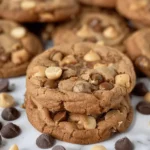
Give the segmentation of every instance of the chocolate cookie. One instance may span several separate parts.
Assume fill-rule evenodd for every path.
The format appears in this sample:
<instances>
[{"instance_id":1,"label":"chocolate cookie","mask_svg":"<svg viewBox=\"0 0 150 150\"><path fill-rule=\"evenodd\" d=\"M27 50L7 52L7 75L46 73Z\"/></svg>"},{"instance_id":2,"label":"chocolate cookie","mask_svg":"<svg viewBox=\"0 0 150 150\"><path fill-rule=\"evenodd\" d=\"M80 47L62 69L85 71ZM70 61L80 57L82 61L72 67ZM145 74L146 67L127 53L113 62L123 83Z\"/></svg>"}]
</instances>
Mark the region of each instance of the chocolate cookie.
<instances>
[{"instance_id":1,"label":"chocolate cookie","mask_svg":"<svg viewBox=\"0 0 150 150\"><path fill-rule=\"evenodd\" d=\"M16 23L11 21L1 20L0 21L0 78L14 77L17 76L24 75L27 67L33 57L42 52L42 46L39 40L36 36L32 34L25 28L19 24Z\"/></svg>"},{"instance_id":2,"label":"chocolate cookie","mask_svg":"<svg viewBox=\"0 0 150 150\"><path fill-rule=\"evenodd\" d=\"M48 108L52 111L64 110L64 109L70 112L83 114L86 113L87 115L92 114L99 114L107 111L112 108L116 107L121 101L121 97L131 92L135 84L136 79L134 69L132 64L130 60L123 54L117 50L112 48L106 47L90 43L85 42L81 43L56 46L45 52L34 59L30 65L27 72L27 99L31 99L40 103L44 107Z\"/></svg>"},{"instance_id":3,"label":"chocolate cookie","mask_svg":"<svg viewBox=\"0 0 150 150\"><path fill-rule=\"evenodd\" d=\"M117 8L120 13L127 18L132 20L137 21L144 24L150 25L150 13L149 9L150 5L150 1L148 0L118 0L117 3Z\"/></svg>"},{"instance_id":4,"label":"chocolate cookie","mask_svg":"<svg viewBox=\"0 0 150 150\"><path fill-rule=\"evenodd\" d=\"M27 98L26 105L26 110L28 118L31 123L35 128L41 132L49 134L58 139L64 141L80 144L89 144L99 142L107 139L113 135L113 134L123 132L128 128L132 121L133 113L128 97L122 97L121 104L119 105L115 108L102 115L97 115L91 116L93 115L79 114L66 112L67 114L66 119L64 120L54 120L55 116L59 114L61 112L55 112L48 111L48 109L44 107L39 104L35 103L31 100Z\"/></svg>"},{"instance_id":5,"label":"chocolate cookie","mask_svg":"<svg viewBox=\"0 0 150 150\"><path fill-rule=\"evenodd\" d=\"M59 26L54 30L53 37L54 44L57 45L63 43L74 43L83 41L87 41L99 44L100 45L106 45L116 47L124 50L123 47L123 43L124 39L128 36L129 32L129 30L127 26L127 24L123 18L114 12L112 11L106 11L98 9L94 9L96 10L94 12L93 9L84 8L80 16L72 21L65 24Z\"/></svg>"},{"instance_id":6,"label":"chocolate cookie","mask_svg":"<svg viewBox=\"0 0 150 150\"><path fill-rule=\"evenodd\" d=\"M115 7L116 3L116 0L78 0L82 3L88 5L99 6L108 8L112 8Z\"/></svg>"},{"instance_id":7,"label":"chocolate cookie","mask_svg":"<svg viewBox=\"0 0 150 150\"><path fill-rule=\"evenodd\" d=\"M74 16L79 10L79 6L75 0L51 0L53 1L49 0L16 0L18 1L10 0L1 0L0 3L0 16L7 19L14 20L18 22L53 22L62 21L70 18Z\"/></svg>"},{"instance_id":8,"label":"chocolate cookie","mask_svg":"<svg viewBox=\"0 0 150 150\"><path fill-rule=\"evenodd\" d=\"M142 72L149 77L150 77L150 53L149 49L150 45L149 43L150 39L150 28L145 28L143 29L142 29L134 33L127 39L125 43L127 54L131 59L134 63L136 67L137 68Z\"/></svg>"}]
</instances>

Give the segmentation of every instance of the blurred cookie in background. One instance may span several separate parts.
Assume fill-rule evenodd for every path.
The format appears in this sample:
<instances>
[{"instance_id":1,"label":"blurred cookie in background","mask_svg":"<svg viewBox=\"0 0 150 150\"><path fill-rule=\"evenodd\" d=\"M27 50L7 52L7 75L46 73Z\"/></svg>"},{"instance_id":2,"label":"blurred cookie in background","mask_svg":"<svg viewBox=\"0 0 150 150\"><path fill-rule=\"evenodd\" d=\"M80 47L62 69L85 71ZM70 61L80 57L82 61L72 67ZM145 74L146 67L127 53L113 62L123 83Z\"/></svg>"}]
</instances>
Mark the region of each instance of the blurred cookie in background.
<instances>
[{"instance_id":1,"label":"blurred cookie in background","mask_svg":"<svg viewBox=\"0 0 150 150\"><path fill-rule=\"evenodd\" d=\"M129 33L129 29L126 21L114 11L102 10L95 8L94 12L92 7L92 11L91 9L84 9L79 17L71 21L57 27L56 28L53 33L53 40L55 45L57 45L63 43L74 43L84 41L86 41L99 44L100 45L105 45L119 48L121 51L125 51L123 44L124 40L124 38L125 40Z\"/></svg>"},{"instance_id":2,"label":"blurred cookie in background","mask_svg":"<svg viewBox=\"0 0 150 150\"><path fill-rule=\"evenodd\" d=\"M78 0L83 4L90 5L103 7L110 8L114 8L116 4L116 0Z\"/></svg>"},{"instance_id":3,"label":"blurred cookie in background","mask_svg":"<svg viewBox=\"0 0 150 150\"><path fill-rule=\"evenodd\" d=\"M11 0L2 0L0 3L0 16L7 19L14 20L18 22L57 22L66 20L73 17L79 10L79 6L76 0L54 0L50 1L44 0L15 0L17 1Z\"/></svg>"},{"instance_id":4,"label":"blurred cookie in background","mask_svg":"<svg viewBox=\"0 0 150 150\"><path fill-rule=\"evenodd\" d=\"M150 46L150 28L144 28L140 30L139 30L134 33L127 39L125 43L127 54L134 63L136 67L137 68L142 72L149 77L150 77L150 50L149 52Z\"/></svg>"},{"instance_id":5,"label":"blurred cookie in background","mask_svg":"<svg viewBox=\"0 0 150 150\"><path fill-rule=\"evenodd\" d=\"M139 22L138 24L150 25L150 10L149 12L150 5L150 1L148 0L118 0L117 3L117 9L119 12L120 13L125 17L129 19L134 20L134 22Z\"/></svg>"},{"instance_id":6,"label":"blurred cookie in background","mask_svg":"<svg viewBox=\"0 0 150 150\"><path fill-rule=\"evenodd\" d=\"M38 38L24 27L23 26L12 21L4 20L0 20L0 78L14 77L22 75L24 75L26 72L27 67L30 62L34 56L35 56L42 52L42 45Z\"/></svg>"}]
</instances>

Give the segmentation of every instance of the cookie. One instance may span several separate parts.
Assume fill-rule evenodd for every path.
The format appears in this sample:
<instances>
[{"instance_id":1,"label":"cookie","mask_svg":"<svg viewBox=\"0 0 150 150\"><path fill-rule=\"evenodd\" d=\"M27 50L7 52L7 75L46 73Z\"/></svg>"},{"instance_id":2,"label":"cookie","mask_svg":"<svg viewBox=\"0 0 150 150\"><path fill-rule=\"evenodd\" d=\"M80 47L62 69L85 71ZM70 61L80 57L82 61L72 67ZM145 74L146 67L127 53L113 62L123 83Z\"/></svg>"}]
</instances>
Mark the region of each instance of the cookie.
<instances>
[{"instance_id":1,"label":"cookie","mask_svg":"<svg viewBox=\"0 0 150 150\"><path fill-rule=\"evenodd\" d=\"M146 28L139 30L131 35L126 41L125 43L127 54L131 59L134 63L136 67L137 68L142 72L149 77L150 77L150 69L149 71L150 63L150 54L149 49L150 33L150 28Z\"/></svg>"},{"instance_id":2,"label":"cookie","mask_svg":"<svg viewBox=\"0 0 150 150\"><path fill-rule=\"evenodd\" d=\"M149 10L150 2L149 0L118 0L117 3L117 9L119 12L120 13L127 18L141 23L143 24L150 25L150 14Z\"/></svg>"},{"instance_id":3,"label":"cookie","mask_svg":"<svg viewBox=\"0 0 150 150\"><path fill-rule=\"evenodd\" d=\"M7 19L14 20L18 22L53 22L62 21L70 18L74 16L79 10L79 6L76 0L63 0L63 2L60 0L51 0L53 1L43 0L20 0L15 1L13 0L2 0L0 3L0 16Z\"/></svg>"},{"instance_id":4,"label":"cookie","mask_svg":"<svg viewBox=\"0 0 150 150\"><path fill-rule=\"evenodd\" d=\"M37 37L31 33L25 28L19 24L16 23L11 21L1 20L0 21L0 78L16 77L17 76L24 75L26 72L27 67L33 57L42 52L42 47L41 43Z\"/></svg>"},{"instance_id":5,"label":"cookie","mask_svg":"<svg viewBox=\"0 0 150 150\"><path fill-rule=\"evenodd\" d=\"M49 134L54 137L60 140L73 143L80 144L90 144L98 142L105 140L109 138L113 135L117 133L124 132L128 128L132 121L133 117L133 113L132 108L129 101L128 96L126 97L122 97L121 104L119 105L115 108L102 115L97 115L91 116L93 115L79 114L66 112L67 116L65 120L56 121L55 122L53 118L60 112L51 112L47 109L44 107L36 103L29 99L26 100L26 110L28 118L30 122L35 128L41 132Z\"/></svg>"},{"instance_id":6,"label":"cookie","mask_svg":"<svg viewBox=\"0 0 150 150\"><path fill-rule=\"evenodd\" d=\"M101 46L96 44L85 42L76 44L66 45L62 45L56 46L46 51L34 59L30 65L27 72L27 92L26 96L40 103L44 107L48 107L50 111L66 110L70 112L83 114L86 113L87 115L92 114L99 114L107 111L112 108L116 107L121 101L121 97L131 92L135 84L136 79L134 69L132 64L130 60L123 54L117 50L109 47Z\"/></svg>"},{"instance_id":7,"label":"cookie","mask_svg":"<svg viewBox=\"0 0 150 150\"><path fill-rule=\"evenodd\" d=\"M124 39L128 36L129 32L129 29L125 20L120 16L114 12L112 11L106 11L97 9L94 11L91 9L85 8L82 12L80 16L72 21L69 22L59 26L54 30L53 35L53 40L55 45L57 45L63 43L74 43L83 41L87 41L99 44L100 45L106 45L116 47L124 51L123 44Z\"/></svg>"},{"instance_id":8,"label":"cookie","mask_svg":"<svg viewBox=\"0 0 150 150\"><path fill-rule=\"evenodd\" d=\"M116 0L78 0L82 3L88 5L97 6L109 8L114 8L116 4Z\"/></svg>"}]
</instances>

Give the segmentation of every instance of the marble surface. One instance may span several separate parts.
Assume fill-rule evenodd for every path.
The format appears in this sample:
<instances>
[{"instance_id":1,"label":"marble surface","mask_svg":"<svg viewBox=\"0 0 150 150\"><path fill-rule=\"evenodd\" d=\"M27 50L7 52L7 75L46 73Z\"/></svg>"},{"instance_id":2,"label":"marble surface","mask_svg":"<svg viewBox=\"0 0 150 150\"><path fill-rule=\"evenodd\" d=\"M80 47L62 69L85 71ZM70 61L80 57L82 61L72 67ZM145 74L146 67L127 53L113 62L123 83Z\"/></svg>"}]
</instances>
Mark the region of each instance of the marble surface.
<instances>
[{"instance_id":1,"label":"marble surface","mask_svg":"<svg viewBox=\"0 0 150 150\"><path fill-rule=\"evenodd\" d=\"M23 103L24 102L25 86L25 77L20 77L18 78L14 78L10 79L10 86L12 87L15 85L13 92L8 93L10 94L14 97L17 103L16 106L21 113L21 117L15 121L11 121L21 127L22 132L18 137L11 139L5 139L3 138L2 146L0 146L0 150L9 150L10 146L14 144L18 144L19 150L41 150L35 145L36 138L41 134L32 127L28 120L26 115L25 110L20 107ZM105 142L97 143L97 145L101 145L105 146L108 150L115 150L114 145L117 140L124 137L128 137L134 144L134 150L150 150L150 115L143 115L139 113L135 110L135 107L138 102L142 100L142 97L137 97L133 96L131 101L135 111L134 112L134 119L132 124L128 130L124 133L117 135L106 141ZM60 141L56 141L56 145L63 145L66 149L67 150L89 150L91 149L93 145L80 145L72 144ZM150 90L150 80L148 79L141 79L147 86ZM9 122L4 121L0 116L0 120L3 124L4 125L8 123ZM1 115L1 113L3 109L0 109L0 113ZM50 45L46 46L49 47L49 46Z\"/></svg>"}]
</instances>

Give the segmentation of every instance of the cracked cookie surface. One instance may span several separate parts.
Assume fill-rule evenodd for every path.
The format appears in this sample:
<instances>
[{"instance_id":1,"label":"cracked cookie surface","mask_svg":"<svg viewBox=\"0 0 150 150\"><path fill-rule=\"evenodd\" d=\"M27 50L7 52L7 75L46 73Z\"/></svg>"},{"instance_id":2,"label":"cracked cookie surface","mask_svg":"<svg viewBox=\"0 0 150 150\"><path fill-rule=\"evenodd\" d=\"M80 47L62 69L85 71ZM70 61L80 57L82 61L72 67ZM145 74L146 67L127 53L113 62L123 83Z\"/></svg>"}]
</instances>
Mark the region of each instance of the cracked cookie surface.
<instances>
[{"instance_id":1,"label":"cracked cookie surface","mask_svg":"<svg viewBox=\"0 0 150 150\"><path fill-rule=\"evenodd\" d=\"M150 28L144 28L140 30L139 30L134 33L127 39L125 43L127 54L131 59L134 63L137 68L142 72L149 77L150 77L150 48L149 50L150 46L150 42L149 44L150 38Z\"/></svg>"},{"instance_id":2,"label":"cracked cookie surface","mask_svg":"<svg viewBox=\"0 0 150 150\"><path fill-rule=\"evenodd\" d=\"M24 75L29 64L32 58L42 52L42 47L41 43L38 38L27 30L27 29L20 25L12 21L0 20L0 78L14 77L17 76Z\"/></svg>"},{"instance_id":3,"label":"cracked cookie surface","mask_svg":"<svg viewBox=\"0 0 150 150\"><path fill-rule=\"evenodd\" d=\"M79 10L79 6L75 0L33 0L15 0L17 1L11 0L1 0L0 3L0 16L3 18L14 20L18 22L53 22L62 21L70 18L74 16Z\"/></svg>"},{"instance_id":4,"label":"cracked cookie surface","mask_svg":"<svg viewBox=\"0 0 150 150\"><path fill-rule=\"evenodd\" d=\"M84 114L99 114L105 112L114 107L118 105L121 101L120 97L124 96L131 92L135 84L136 79L134 69L132 64L130 60L123 54L115 49L94 44L85 42L82 43L56 46L45 52L34 59L30 65L27 72L27 96L32 97L44 107L48 107L52 111L56 111L65 109L70 112Z\"/></svg>"},{"instance_id":5,"label":"cracked cookie surface","mask_svg":"<svg viewBox=\"0 0 150 150\"><path fill-rule=\"evenodd\" d=\"M128 95L124 97L122 97L121 103L116 107L101 115L91 115L81 114L71 113L66 111L50 112L49 110L42 106L38 103L29 99L26 100L26 110L28 118L30 122L35 128L41 132L49 134L58 139L64 141L79 144L90 144L98 142L105 140L109 138L113 135L117 133L124 132L130 125L132 121L133 117L133 111L129 101Z\"/></svg>"},{"instance_id":6,"label":"cracked cookie surface","mask_svg":"<svg viewBox=\"0 0 150 150\"><path fill-rule=\"evenodd\" d=\"M84 7L82 11L81 15L77 17L77 18L69 22L59 26L54 30L53 35L54 44L56 45L64 43L74 43L83 41L87 41L101 45L106 45L116 47L122 51L126 50L123 47L123 43L129 33L129 29L125 20L120 16L113 11L108 11L97 9L88 8Z\"/></svg>"}]
</instances>

